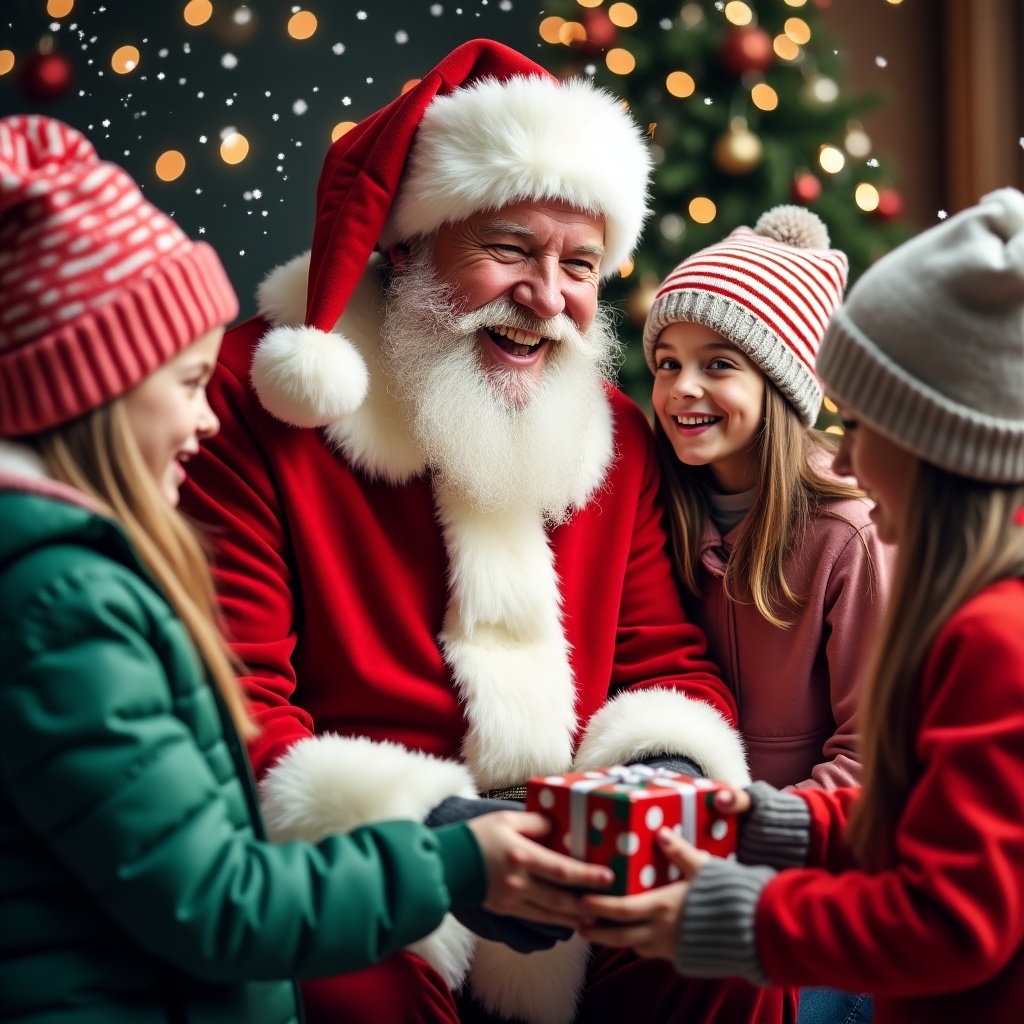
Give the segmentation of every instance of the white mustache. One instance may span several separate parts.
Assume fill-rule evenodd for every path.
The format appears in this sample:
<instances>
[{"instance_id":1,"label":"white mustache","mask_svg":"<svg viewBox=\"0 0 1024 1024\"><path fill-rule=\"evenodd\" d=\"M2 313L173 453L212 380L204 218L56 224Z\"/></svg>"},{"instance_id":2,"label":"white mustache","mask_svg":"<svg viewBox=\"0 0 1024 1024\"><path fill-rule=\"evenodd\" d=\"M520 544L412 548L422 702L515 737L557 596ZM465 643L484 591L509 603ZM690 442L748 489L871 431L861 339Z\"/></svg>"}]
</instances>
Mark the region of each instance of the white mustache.
<instances>
[{"instance_id":1,"label":"white mustache","mask_svg":"<svg viewBox=\"0 0 1024 1024\"><path fill-rule=\"evenodd\" d=\"M564 344L583 355L589 354L590 346L574 321L563 313L547 319L541 319L509 300L499 299L457 317L453 326L459 334L473 335L481 328L504 326L536 334L555 342Z\"/></svg>"}]
</instances>

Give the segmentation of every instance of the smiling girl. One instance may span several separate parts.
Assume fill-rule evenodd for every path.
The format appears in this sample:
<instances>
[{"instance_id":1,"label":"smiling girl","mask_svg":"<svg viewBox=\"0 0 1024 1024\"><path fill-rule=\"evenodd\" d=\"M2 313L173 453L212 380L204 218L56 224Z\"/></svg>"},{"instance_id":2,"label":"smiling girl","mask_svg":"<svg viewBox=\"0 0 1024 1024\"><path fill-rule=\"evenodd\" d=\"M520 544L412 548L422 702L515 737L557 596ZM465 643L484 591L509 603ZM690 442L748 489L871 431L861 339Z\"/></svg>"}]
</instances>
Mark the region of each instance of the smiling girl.
<instances>
[{"instance_id":1,"label":"smiling girl","mask_svg":"<svg viewBox=\"0 0 1024 1024\"><path fill-rule=\"evenodd\" d=\"M289 1024L301 1018L294 978L360 970L443 927L447 912L472 908L559 926L575 924L581 897L564 886L608 884L611 872L555 854L530 840L549 827L539 815L501 812L433 829L412 821L384 822L312 842L268 843L241 740L255 733L217 622L210 572L202 548L176 507L189 460L220 426L205 397L224 329L237 312L236 297L212 248L189 240L172 220L150 205L122 168L101 161L81 133L47 117L0 118L0 739L0 1020L78 1024L189 1021ZM438 974L429 1022L453 1024L459 1013ZM412 958L390 960L393 984L404 985L417 969Z\"/></svg>"},{"instance_id":2,"label":"smiling girl","mask_svg":"<svg viewBox=\"0 0 1024 1024\"><path fill-rule=\"evenodd\" d=\"M956 1024L1018 1020L1024 1003L1024 524L1024 194L1007 187L890 252L862 276L829 327L817 366L839 404L847 427L837 459L839 471L852 473L874 499L878 532L898 549L891 602L872 660L863 713L864 788L780 793L763 783L718 795L719 809L740 814L738 860L711 859L665 829L658 840L685 880L635 897L587 897L594 923L581 929L590 940L672 960L686 976L741 976L763 984L832 985L874 992L877 1024Z\"/></svg>"},{"instance_id":3,"label":"smiling girl","mask_svg":"<svg viewBox=\"0 0 1024 1024\"><path fill-rule=\"evenodd\" d=\"M880 621L891 559L880 543L861 492L829 469L833 448L813 427L823 393L811 367L828 319L841 300L847 269L846 255L830 248L825 224L803 207L783 206L763 214L754 230L743 228L683 261L660 286L644 330L645 351L654 376L652 399L671 543L679 576L693 614L708 636L710 651L735 695L752 776L778 785L825 789L858 781L859 762L854 723L864 652Z\"/></svg>"}]
</instances>

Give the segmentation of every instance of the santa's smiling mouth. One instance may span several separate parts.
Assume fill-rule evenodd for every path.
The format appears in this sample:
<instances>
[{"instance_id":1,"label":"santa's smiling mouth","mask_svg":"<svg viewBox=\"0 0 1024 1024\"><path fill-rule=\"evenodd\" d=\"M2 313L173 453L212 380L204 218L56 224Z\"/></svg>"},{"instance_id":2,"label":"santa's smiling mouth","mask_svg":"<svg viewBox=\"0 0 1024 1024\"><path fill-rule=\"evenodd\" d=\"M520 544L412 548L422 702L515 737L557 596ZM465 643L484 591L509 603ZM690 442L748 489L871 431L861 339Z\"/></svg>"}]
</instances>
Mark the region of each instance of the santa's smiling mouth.
<instances>
[{"instance_id":1,"label":"santa's smiling mouth","mask_svg":"<svg viewBox=\"0 0 1024 1024\"><path fill-rule=\"evenodd\" d=\"M550 339L534 333L506 326L485 327L486 332L493 342L507 354L519 357L528 357L537 353Z\"/></svg>"}]
</instances>

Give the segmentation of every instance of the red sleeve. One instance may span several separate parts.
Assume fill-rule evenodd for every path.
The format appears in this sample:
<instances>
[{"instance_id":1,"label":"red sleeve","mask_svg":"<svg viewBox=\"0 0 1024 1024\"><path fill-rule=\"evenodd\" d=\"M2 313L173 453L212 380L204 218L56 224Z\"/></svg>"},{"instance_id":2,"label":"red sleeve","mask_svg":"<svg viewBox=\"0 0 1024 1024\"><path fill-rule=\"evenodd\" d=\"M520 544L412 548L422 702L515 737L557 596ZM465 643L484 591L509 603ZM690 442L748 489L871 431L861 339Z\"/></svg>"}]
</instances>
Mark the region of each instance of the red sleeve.
<instances>
[{"instance_id":1,"label":"red sleeve","mask_svg":"<svg viewBox=\"0 0 1024 1024\"><path fill-rule=\"evenodd\" d=\"M1024 927L1024 691L1024 583L1011 581L989 588L957 612L938 637L924 669L915 752L920 771L894 835L891 867L878 872L809 870L783 871L765 888L756 916L757 945L766 973L778 984L825 984L847 990L902 995L950 992L980 986L1021 955ZM828 794L804 793L814 812L817 848L812 854L825 857L835 837L828 822Z\"/></svg>"}]
</instances>

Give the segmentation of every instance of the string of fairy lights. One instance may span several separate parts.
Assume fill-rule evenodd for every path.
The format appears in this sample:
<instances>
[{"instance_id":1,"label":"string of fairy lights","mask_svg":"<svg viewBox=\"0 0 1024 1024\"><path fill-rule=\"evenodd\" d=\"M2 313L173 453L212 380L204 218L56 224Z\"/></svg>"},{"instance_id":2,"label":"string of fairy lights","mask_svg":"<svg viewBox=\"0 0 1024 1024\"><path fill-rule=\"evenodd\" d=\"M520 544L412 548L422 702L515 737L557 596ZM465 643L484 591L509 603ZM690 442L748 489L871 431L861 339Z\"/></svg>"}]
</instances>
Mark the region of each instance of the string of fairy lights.
<instances>
[{"instance_id":1,"label":"string of fairy lights","mask_svg":"<svg viewBox=\"0 0 1024 1024\"><path fill-rule=\"evenodd\" d=\"M811 105L825 106L837 100L840 88L834 80L816 70L806 48L812 39L812 28L798 13L810 0L783 0L794 12L777 35L747 33L737 36L742 50L735 55L737 73L754 71L756 75L742 74L740 80L748 90L748 102L761 111L771 112L780 105L778 93L768 82L757 80L756 73L774 62L800 68L806 80L802 98ZM575 0L582 11L580 20L553 15L542 18L538 31L545 44L578 47L589 40L602 47L615 40L599 54L609 72L626 78L636 70L637 60L631 50L609 31L606 38L599 22L585 20L606 0ZM729 128L717 142L711 156L721 168L738 174L758 164L763 148L759 137L748 130L745 117L738 115L730 119ZM858 120L849 122L842 147L830 142L819 145L816 160L822 172L834 176L845 170L848 159L864 161L871 157L872 141ZM853 188L853 200L861 211L886 217L897 215L903 203L895 190L880 188L868 181L858 181ZM688 70L678 67L665 76L666 93L680 101L697 96L698 83ZM738 29L752 28L758 24L754 8L741 0L715 3L730 24ZM606 21L616 29L634 29L642 15L635 5L617 0L605 8ZM713 197L700 195L689 200L687 214L697 224L711 224L718 212ZM678 18L683 28L697 27L706 15L700 3L683 2ZM795 192L821 186L811 174L795 184ZM797 195L798 201L812 201L816 194ZM627 263L620 270L627 277L633 268ZM891 6L898 6L903 0L886 0ZM731 54L725 50L721 58L728 63ZM875 59L883 67L883 56Z\"/></svg>"}]
</instances>

